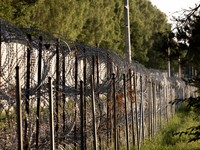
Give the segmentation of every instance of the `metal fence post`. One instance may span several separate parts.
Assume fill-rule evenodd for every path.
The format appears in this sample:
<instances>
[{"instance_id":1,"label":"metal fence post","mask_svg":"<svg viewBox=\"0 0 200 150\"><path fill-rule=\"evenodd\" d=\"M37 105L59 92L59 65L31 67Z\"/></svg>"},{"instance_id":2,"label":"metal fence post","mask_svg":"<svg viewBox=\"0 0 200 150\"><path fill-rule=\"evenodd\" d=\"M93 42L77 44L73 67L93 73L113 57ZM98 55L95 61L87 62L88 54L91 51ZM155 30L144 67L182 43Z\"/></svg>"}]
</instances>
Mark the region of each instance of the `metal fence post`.
<instances>
[{"instance_id":1,"label":"metal fence post","mask_svg":"<svg viewBox=\"0 0 200 150\"><path fill-rule=\"evenodd\" d=\"M156 102L156 84L154 81L153 86L153 138L154 136L157 131L156 130L157 126L157 122L156 118L157 120L157 115Z\"/></svg>"},{"instance_id":2,"label":"metal fence post","mask_svg":"<svg viewBox=\"0 0 200 150\"><path fill-rule=\"evenodd\" d=\"M118 148L118 147L117 143L118 145L117 140L117 116L116 101L116 91L115 78L115 74L111 74L113 75L112 79L113 83L113 93L114 107L114 133L115 139L114 144L115 150L119 149Z\"/></svg>"},{"instance_id":3,"label":"metal fence post","mask_svg":"<svg viewBox=\"0 0 200 150\"><path fill-rule=\"evenodd\" d=\"M135 99L135 104L136 118L136 130L137 136L137 140L138 150L139 148L139 137L138 124L138 119L137 106L137 90L136 92L137 88L136 90L136 84L137 80L136 79L137 73L134 72L134 81L133 79L134 83Z\"/></svg>"},{"instance_id":4,"label":"metal fence post","mask_svg":"<svg viewBox=\"0 0 200 150\"><path fill-rule=\"evenodd\" d=\"M30 55L32 47L31 42L32 42L31 35L32 34L28 34L27 37L28 37L27 48L27 77L26 90L27 88L26 97L26 112L28 116L29 114L29 97L30 81L30 72L31 74L30 70L31 68ZM28 128L28 125L27 118L25 118L25 135L24 133L25 139L24 139L26 142L25 149L28 149L28 140L29 142L28 135L27 137L28 131L27 132Z\"/></svg>"},{"instance_id":5,"label":"metal fence post","mask_svg":"<svg viewBox=\"0 0 200 150\"><path fill-rule=\"evenodd\" d=\"M63 58L62 63L62 81L63 79L62 84L62 90L64 91L65 87L65 82L66 84L65 79L66 81L65 75L66 71L65 70L66 59L65 58L65 53L63 50L62 55L63 55L62 58ZM63 93L62 95L63 103L63 132L65 132L66 128L66 119L65 110L66 106L65 108L66 102L65 104L66 100L66 96L64 92ZM66 148L66 144L63 144L64 148ZM62 139L65 140L66 140L66 136Z\"/></svg>"},{"instance_id":6,"label":"metal fence post","mask_svg":"<svg viewBox=\"0 0 200 150\"><path fill-rule=\"evenodd\" d=\"M41 85L38 89L38 93L37 104L37 122L36 137L36 145L39 146L40 138L40 113L41 115L40 110L41 108L40 103L41 105L40 91L41 87L40 89ZM39 80L41 80L42 72L42 36L40 36L39 39L40 39L39 46L39 52L38 67L38 85L39 85L41 81Z\"/></svg>"},{"instance_id":7,"label":"metal fence post","mask_svg":"<svg viewBox=\"0 0 200 150\"><path fill-rule=\"evenodd\" d=\"M97 86L98 88L100 84L99 81L100 83L99 74L99 57L97 54L96 59L96 74L97 82ZM102 122L102 106L99 95L99 91L97 94L98 103L100 104L98 104L99 108L100 120L100 125ZM101 136L99 132L99 149L101 150ZM99 46L98 42L97 44L96 42L97 53L99 54L98 50Z\"/></svg>"},{"instance_id":8,"label":"metal fence post","mask_svg":"<svg viewBox=\"0 0 200 150\"><path fill-rule=\"evenodd\" d=\"M85 136L84 134L85 139L84 144L84 148L87 149L87 139L86 136L87 138L87 134L86 130L87 132L86 126L87 128L87 106L86 97L84 93L84 126ZM86 77L87 79L86 65L86 49L84 49L84 56L85 54L84 58L84 62L83 60L84 65L83 66L84 80L84 91L86 91L86 79L87 81Z\"/></svg>"},{"instance_id":9,"label":"metal fence post","mask_svg":"<svg viewBox=\"0 0 200 150\"><path fill-rule=\"evenodd\" d=\"M165 128L166 116L166 90L165 86L166 88L165 84L163 88L163 92L164 106L164 126Z\"/></svg>"},{"instance_id":10,"label":"metal fence post","mask_svg":"<svg viewBox=\"0 0 200 150\"><path fill-rule=\"evenodd\" d=\"M83 112L84 108L84 104L83 106L84 102L84 88L83 81L80 81L80 93L81 91L80 96L81 100L80 101L80 107L81 121L81 150L84 150L84 110Z\"/></svg>"},{"instance_id":11,"label":"metal fence post","mask_svg":"<svg viewBox=\"0 0 200 150\"><path fill-rule=\"evenodd\" d=\"M143 98L142 89L143 91L142 82L142 76L140 76L140 82L141 92L140 90L141 94L140 92L141 97L140 108L140 120L139 135L139 148L140 150L141 138L142 136L144 141L144 134L143 136L144 132L144 126L143 122L144 124L143 117Z\"/></svg>"},{"instance_id":12,"label":"metal fence post","mask_svg":"<svg viewBox=\"0 0 200 150\"><path fill-rule=\"evenodd\" d=\"M111 142L111 138L112 136L111 132L112 128L111 130L112 122L111 107L111 103L112 97L111 99L112 92L111 87L108 87L107 92L107 149L109 146L109 142ZM112 69L111 59L108 53L107 54L107 80L109 81L111 78L111 67ZM109 129L110 127L110 131ZM111 82L112 84L112 81Z\"/></svg>"},{"instance_id":13,"label":"metal fence post","mask_svg":"<svg viewBox=\"0 0 200 150\"><path fill-rule=\"evenodd\" d=\"M91 89L92 103L92 109L93 123L93 134L94 146L94 150L97 150L97 137L96 128L96 124L95 109L95 103L94 90L94 86L93 75L91 75Z\"/></svg>"},{"instance_id":14,"label":"metal fence post","mask_svg":"<svg viewBox=\"0 0 200 150\"><path fill-rule=\"evenodd\" d=\"M173 90L172 86L170 86L171 88L170 92L171 90L171 102L173 101ZM173 119L173 107L172 103L171 104L171 113Z\"/></svg>"},{"instance_id":15,"label":"metal fence post","mask_svg":"<svg viewBox=\"0 0 200 150\"><path fill-rule=\"evenodd\" d=\"M160 129L162 132L162 105L161 92L161 86L159 84L159 91L160 105Z\"/></svg>"},{"instance_id":16,"label":"metal fence post","mask_svg":"<svg viewBox=\"0 0 200 150\"><path fill-rule=\"evenodd\" d=\"M166 87L166 112L167 122L168 120L168 92L169 94L168 89L168 84Z\"/></svg>"},{"instance_id":17,"label":"metal fence post","mask_svg":"<svg viewBox=\"0 0 200 150\"><path fill-rule=\"evenodd\" d=\"M21 83L20 79L21 81L20 70L21 70L17 65L16 70L16 79L17 89L16 93L17 97L17 118L18 134L18 150L23 150L23 140L22 125L22 115L21 100Z\"/></svg>"},{"instance_id":18,"label":"metal fence post","mask_svg":"<svg viewBox=\"0 0 200 150\"><path fill-rule=\"evenodd\" d=\"M60 59L59 60L60 54L60 40L58 37L57 41L56 52L56 132L58 131L59 127L59 123L60 119L59 114L59 98L60 94L59 92L60 76L60 69L59 65Z\"/></svg>"},{"instance_id":19,"label":"metal fence post","mask_svg":"<svg viewBox=\"0 0 200 150\"><path fill-rule=\"evenodd\" d=\"M128 142L129 137L128 124L128 120L127 107L127 101L126 88L126 79L125 74L123 74L124 86L124 93L125 107L125 113L126 127L126 138L127 146L127 150L129 150L129 140ZM115 106L116 107L116 103ZM116 108L115 109L116 112Z\"/></svg>"},{"instance_id":20,"label":"metal fence post","mask_svg":"<svg viewBox=\"0 0 200 150\"><path fill-rule=\"evenodd\" d=\"M131 111L132 125L132 134L133 146L135 146L135 139L134 124L134 111L133 104L135 102L131 100L133 99L134 100L134 97L133 97L135 93L134 92L132 88L132 78L131 69L129 69L129 73L130 83L130 92L131 106Z\"/></svg>"},{"instance_id":21,"label":"metal fence post","mask_svg":"<svg viewBox=\"0 0 200 150\"><path fill-rule=\"evenodd\" d=\"M78 55L78 50L76 47L75 54L75 89L78 89L78 60L77 53ZM74 135L74 139L76 142L77 136L77 94L75 97L75 120ZM74 145L74 149L76 150L77 148L77 144L75 141Z\"/></svg>"},{"instance_id":22,"label":"metal fence post","mask_svg":"<svg viewBox=\"0 0 200 150\"><path fill-rule=\"evenodd\" d=\"M149 83L149 99L148 104L149 108L148 106L148 111L149 115L148 115L149 129L148 128L149 132L149 141L151 138L151 133L152 135L151 130L151 119L152 115L151 117L152 110L152 106L151 108L152 104L152 85L151 81L147 82Z\"/></svg>"},{"instance_id":23,"label":"metal fence post","mask_svg":"<svg viewBox=\"0 0 200 150\"><path fill-rule=\"evenodd\" d=\"M153 107L155 107L154 111L155 109L155 133L157 133L157 98L156 97L157 97L156 93L157 91L156 86L157 86L155 82L155 103L154 102L155 106Z\"/></svg>"},{"instance_id":24,"label":"metal fence post","mask_svg":"<svg viewBox=\"0 0 200 150\"><path fill-rule=\"evenodd\" d=\"M53 78L49 77L49 103L50 117L50 123L49 121L50 125L50 149L53 150L54 150L54 144L55 146L54 141L54 123L53 108L53 93L52 89L53 91L52 86L52 79Z\"/></svg>"}]
</instances>

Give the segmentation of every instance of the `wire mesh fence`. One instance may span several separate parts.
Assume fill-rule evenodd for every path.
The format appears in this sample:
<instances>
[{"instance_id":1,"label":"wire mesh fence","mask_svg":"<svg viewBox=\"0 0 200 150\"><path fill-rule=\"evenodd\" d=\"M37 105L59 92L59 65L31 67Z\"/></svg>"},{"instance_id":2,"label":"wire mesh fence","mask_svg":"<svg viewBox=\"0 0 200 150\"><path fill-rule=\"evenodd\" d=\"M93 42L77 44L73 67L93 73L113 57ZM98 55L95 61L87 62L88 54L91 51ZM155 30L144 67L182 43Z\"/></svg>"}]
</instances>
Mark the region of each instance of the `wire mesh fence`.
<instances>
[{"instance_id":1,"label":"wire mesh fence","mask_svg":"<svg viewBox=\"0 0 200 150\"><path fill-rule=\"evenodd\" d=\"M55 134L54 132L55 149L76 149L82 145L84 149L92 149L96 146L99 149L112 147L116 140L119 148L124 135L128 135L126 139L134 145L140 146L141 141L148 137L153 138L158 129L162 129L165 123L171 115L172 116L181 104L174 106L168 102L177 98L186 98L194 95L195 88L187 85L178 77L173 77L167 78L164 72L160 70L148 69L133 60L131 64L126 63L126 62L121 54L111 49L105 49L81 44L65 38L63 35L45 32L37 29L23 28L19 28L14 25L0 16L0 48L1 52L0 79L0 93L1 97L0 102L0 149L16 149L18 146L17 108L16 99L18 90L16 84L16 66L20 66L21 97L23 145L24 149L49 149L51 144L49 109L50 102L49 95L49 82L48 77L51 77L52 82L53 115ZM97 142L93 144L94 138L93 134L94 130L97 131ZM81 89L81 81L83 81L83 85L84 93ZM94 117L96 121L96 129L94 129ZM95 104L91 104L93 96ZM94 87L94 96L91 91ZM90 81L94 81L92 87ZM80 102L84 96L84 102ZM95 105L95 112L92 111Z\"/></svg>"}]
</instances>

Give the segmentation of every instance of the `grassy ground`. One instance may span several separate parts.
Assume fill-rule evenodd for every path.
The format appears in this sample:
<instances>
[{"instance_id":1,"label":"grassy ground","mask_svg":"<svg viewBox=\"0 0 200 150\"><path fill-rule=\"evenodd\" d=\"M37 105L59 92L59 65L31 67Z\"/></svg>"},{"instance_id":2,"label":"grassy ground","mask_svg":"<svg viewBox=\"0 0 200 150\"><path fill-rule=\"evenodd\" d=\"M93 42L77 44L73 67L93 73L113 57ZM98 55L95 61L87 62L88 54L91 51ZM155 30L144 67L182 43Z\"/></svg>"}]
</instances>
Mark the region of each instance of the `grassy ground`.
<instances>
[{"instance_id":1,"label":"grassy ground","mask_svg":"<svg viewBox=\"0 0 200 150\"><path fill-rule=\"evenodd\" d=\"M141 145L141 150L200 150L200 140L195 142L192 142L188 143L188 142L191 137L186 136L188 135L182 135L180 138L179 135L174 136L173 133L181 131L186 131L188 127L196 126L200 124L200 117L194 120L195 117L197 116L193 110L194 109L190 109L185 106L184 107L179 109L179 113L177 114L175 114L174 119L170 119L165 126L164 130L156 135L152 141L146 140L144 143L146 144Z\"/></svg>"},{"instance_id":2,"label":"grassy ground","mask_svg":"<svg viewBox=\"0 0 200 150\"><path fill-rule=\"evenodd\" d=\"M165 128L161 131L163 132L158 132L156 136L150 141L148 139L143 143L145 144L141 144L141 150L200 150L200 140L195 142L188 143L191 137L186 136L188 135L182 135L180 138L178 135L174 135L172 134L181 131L186 131L188 127L196 126L200 124L200 117L194 120L194 118L198 115L192 110L194 109L190 109L185 106L184 107L179 109L179 113L174 115L173 119L168 120L167 124L165 124ZM124 149L128 149L126 147L125 138L120 139L122 140L119 145L120 146L120 150ZM5 113L1 113L0 116L0 130L2 125L3 127L4 125ZM130 143L130 149L134 149L132 145L132 143ZM102 144L102 149L106 149L104 144L103 146ZM113 144L109 149L114 149L114 148ZM88 145L88 149L91 145L89 143Z\"/></svg>"}]
</instances>

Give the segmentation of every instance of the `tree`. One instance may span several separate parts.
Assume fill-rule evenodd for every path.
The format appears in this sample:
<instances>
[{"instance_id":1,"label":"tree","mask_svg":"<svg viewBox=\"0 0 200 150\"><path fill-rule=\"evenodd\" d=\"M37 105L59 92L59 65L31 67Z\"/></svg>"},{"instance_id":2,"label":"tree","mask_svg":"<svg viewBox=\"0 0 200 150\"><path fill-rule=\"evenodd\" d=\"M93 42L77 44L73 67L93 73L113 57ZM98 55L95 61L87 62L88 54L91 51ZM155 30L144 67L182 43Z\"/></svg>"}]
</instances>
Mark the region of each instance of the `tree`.
<instances>
[{"instance_id":1,"label":"tree","mask_svg":"<svg viewBox=\"0 0 200 150\"><path fill-rule=\"evenodd\" d=\"M169 24L167 23L167 19L166 15L159 10L159 9L152 5L153 4L149 1L143 0L136 0L134 1L130 1L130 5L132 6L130 10L130 20L133 20L130 22L131 34L131 42L134 55L134 60L136 60L146 66L152 68L154 63L149 63L149 61L151 61L155 60L155 55L158 56L156 55L158 54L153 55L149 55L149 53L152 53L153 49L153 43L159 40L155 35L159 32L163 32L167 29L171 28ZM156 58L159 58L159 54L158 57Z\"/></svg>"},{"instance_id":2,"label":"tree","mask_svg":"<svg viewBox=\"0 0 200 150\"><path fill-rule=\"evenodd\" d=\"M19 1L15 0L1 0L0 15L8 19L19 27L31 28L30 27L38 28L47 32L59 33L63 35L67 38L84 44L95 45L95 43L99 43L100 47L111 48L123 53L125 53L125 37L124 14L124 3L120 0L23 0ZM158 32L164 32L166 28L170 28L170 26L167 22L167 17L148 0L130 0L129 4L130 14L130 24L132 56L134 60L138 61L144 65L149 64L149 60L153 60L154 56L148 54L152 53L153 43L159 40L155 35ZM157 56L157 53L153 54Z\"/></svg>"},{"instance_id":3,"label":"tree","mask_svg":"<svg viewBox=\"0 0 200 150\"><path fill-rule=\"evenodd\" d=\"M199 12L200 5L196 5L196 7L189 10L183 10L183 15L175 20L177 21L177 25L176 30L177 28L177 33L176 35L177 39L181 44L182 49L187 49L184 61L184 64L191 63L197 68L198 68L198 74L199 74L200 62L199 58L200 54L200 45L198 39L199 41L200 35L200 10ZM189 142L193 141L200 140L200 127L198 124L197 126L188 128L187 131L185 131L179 132L174 134L177 135L177 134L181 136L183 134L189 135L193 135L193 136ZM180 101L184 101L188 102L186 106L194 108L198 113L198 114L197 118L200 114L200 95L196 98L190 97L190 98L182 100L175 100L172 104L177 103ZM197 92L200 93L200 77L199 75L193 78L187 80L183 80L188 84L197 88Z\"/></svg>"},{"instance_id":4,"label":"tree","mask_svg":"<svg viewBox=\"0 0 200 150\"><path fill-rule=\"evenodd\" d=\"M33 13L35 10L35 4L36 4L38 0L24 0L20 1L12 0L1 0L0 11L0 15L5 18L12 22L19 27L25 27L27 28L34 27L38 26L33 22L35 21L32 21Z\"/></svg>"},{"instance_id":5,"label":"tree","mask_svg":"<svg viewBox=\"0 0 200 150\"><path fill-rule=\"evenodd\" d=\"M200 36L200 26L199 28L200 22L200 14L199 9L200 5L196 5L196 7L192 9L188 10L183 10L184 12L181 18L175 19L177 23L177 28L176 26L177 31L176 35L177 39L181 44L181 48L186 51L185 57L182 63L184 65L191 63L199 70L200 66L200 62L199 58L200 54L199 55L200 49L200 45L198 41Z\"/></svg>"}]
</instances>

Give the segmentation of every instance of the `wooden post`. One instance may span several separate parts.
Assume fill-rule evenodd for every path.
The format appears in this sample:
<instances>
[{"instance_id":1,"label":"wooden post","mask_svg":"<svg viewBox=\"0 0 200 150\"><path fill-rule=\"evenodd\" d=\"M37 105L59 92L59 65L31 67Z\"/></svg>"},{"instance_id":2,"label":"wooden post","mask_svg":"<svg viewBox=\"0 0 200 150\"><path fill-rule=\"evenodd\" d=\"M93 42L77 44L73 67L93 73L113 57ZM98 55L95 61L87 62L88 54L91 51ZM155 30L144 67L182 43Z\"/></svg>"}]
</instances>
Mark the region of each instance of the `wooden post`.
<instances>
[{"instance_id":1,"label":"wooden post","mask_svg":"<svg viewBox=\"0 0 200 150\"><path fill-rule=\"evenodd\" d=\"M37 105L37 120L36 135L36 145L39 146L40 138L40 113L41 105L40 107L41 103L40 93L41 85L38 89ZM42 62L42 36L40 36L39 39L40 39L39 46L39 52L38 67L38 85L39 85L41 81L42 71L42 66L41 68Z\"/></svg>"},{"instance_id":2,"label":"wooden post","mask_svg":"<svg viewBox=\"0 0 200 150\"><path fill-rule=\"evenodd\" d=\"M126 88L126 79L125 74L123 74L124 86L124 93L125 107L125 113L126 127L126 138L127 146L127 150L129 150L129 139L128 141L129 137L128 124L128 119L127 106L127 101ZM115 109L116 111L116 108Z\"/></svg>"},{"instance_id":3,"label":"wooden post","mask_svg":"<svg viewBox=\"0 0 200 150\"><path fill-rule=\"evenodd\" d=\"M118 148L118 147L117 143L118 145L117 140L117 115L116 100L116 93L115 78L115 74L113 74L113 79L112 77L113 85L113 93L114 107L114 129L115 143L114 141L115 146L115 150L119 149Z\"/></svg>"},{"instance_id":4,"label":"wooden post","mask_svg":"<svg viewBox=\"0 0 200 150\"><path fill-rule=\"evenodd\" d=\"M152 101L152 84L150 80L149 83L149 102L148 107L149 105L148 109L148 113L149 113L148 117L149 127L148 125L149 129L148 128L149 131L149 141L151 138L151 115L152 111L151 110L152 106L151 108L152 103L151 105Z\"/></svg>"},{"instance_id":5,"label":"wooden post","mask_svg":"<svg viewBox=\"0 0 200 150\"><path fill-rule=\"evenodd\" d=\"M142 90L141 77L140 78L140 87L141 89L140 94L141 98L140 107L140 120L139 133L139 150L140 148L141 141L142 131Z\"/></svg>"},{"instance_id":6,"label":"wooden post","mask_svg":"<svg viewBox=\"0 0 200 150\"><path fill-rule=\"evenodd\" d=\"M166 86L164 84L163 88L163 92L164 106L164 126L165 128L166 116L166 87L165 89Z\"/></svg>"},{"instance_id":7,"label":"wooden post","mask_svg":"<svg viewBox=\"0 0 200 150\"><path fill-rule=\"evenodd\" d=\"M168 86L166 86L166 110L167 122L168 120Z\"/></svg>"},{"instance_id":8,"label":"wooden post","mask_svg":"<svg viewBox=\"0 0 200 150\"><path fill-rule=\"evenodd\" d=\"M108 87L107 92L107 150L109 147L109 143L111 140L111 136L109 128L111 129L111 119L112 121L111 114L111 108L110 110L111 106L111 88ZM109 54L107 54L107 79L109 82L111 73L110 67L111 69L111 64L109 56Z\"/></svg>"},{"instance_id":9,"label":"wooden post","mask_svg":"<svg viewBox=\"0 0 200 150\"><path fill-rule=\"evenodd\" d=\"M171 101L175 100L174 99L174 90L172 86L172 97ZM173 104L172 106L172 116L174 119L174 108L175 108Z\"/></svg>"},{"instance_id":10,"label":"wooden post","mask_svg":"<svg viewBox=\"0 0 200 150\"><path fill-rule=\"evenodd\" d=\"M87 128L87 106L86 97L84 93L84 122L85 120L84 125L84 129L85 133L84 138L85 136L84 146L85 150L87 149L87 141L86 136L87 138L87 134L86 130L87 132L86 126ZM86 77L87 79L86 65L86 49L84 49L84 55L85 53L84 60L84 67L83 65L84 69L83 67L84 75L84 91L86 91L86 79L87 81Z\"/></svg>"},{"instance_id":11,"label":"wooden post","mask_svg":"<svg viewBox=\"0 0 200 150\"><path fill-rule=\"evenodd\" d=\"M133 105L134 101L132 101L133 97L132 93L133 95L134 93L134 92L132 88L132 82L131 69L129 69L129 74L130 82L129 80L130 84L130 92L131 106L131 111L132 125L132 134L133 146L135 146L135 140L134 125L134 110Z\"/></svg>"},{"instance_id":12,"label":"wooden post","mask_svg":"<svg viewBox=\"0 0 200 150\"><path fill-rule=\"evenodd\" d=\"M155 85L154 80L152 84L153 90L153 97L152 110L152 139L153 139L155 131L155 113L153 112L155 112L154 108L155 110L154 106L155 100L155 91L154 93L155 90L154 83Z\"/></svg>"},{"instance_id":13,"label":"wooden post","mask_svg":"<svg viewBox=\"0 0 200 150\"><path fill-rule=\"evenodd\" d=\"M62 75L63 78L61 79L63 80L62 83L63 95L62 93L63 103L63 132L65 132L66 128L66 121L65 118L66 120L65 111L65 107L66 103L65 105L66 97L66 96L64 92L65 86L65 79L66 81L65 76L65 71L66 73L65 68L65 62L66 64L65 53L63 49L63 55L62 53L63 57L62 72L63 72ZM62 139L65 140L66 140L66 136ZM63 145L65 149L66 147L65 143L64 145Z\"/></svg>"},{"instance_id":14,"label":"wooden post","mask_svg":"<svg viewBox=\"0 0 200 150\"><path fill-rule=\"evenodd\" d=\"M58 132L60 119L59 114L59 98L60 94L59 91L60 75L60 65L59 67L60 58L59 60L60 54L60 40L58 37L57 41L56 50L56 133Z\"/></svg>"},{"instance_id":15,"label":"wooden post","mask_svg":"<svg viewBox=\"0 0 200 150\"><path fill-rule=\"evenodd\" d=\"M78 89L78 59L77 55L78 53L78 49L76 49L75 52L75 89ZM76 123L77 117L77 108L76 110L77 106L77 94L75 97L76 101L75 99L75 120L74 135L74 140L75 142L76 140L77 136L76 138L77 134L77 121ZM74 144L74 149L76 150L77 148L77 146L76 141Z\"/></svg>"},{"instance_id":16,"label":"wooden post","mask_svg":"<svg viewBox=\"0 0 200 150\"><path fill-rule=\"evenodd\" d=\"M118 125L117 132L117 146L119 147L120 138L119 133L120 135L119 127Z\"/></svg>"},{"instance_id":17,"label":"wooden post","mask_svg":"<svg viewBox=\"0 0 200 150\"><path fill-rule=\"evenodd\" d=\"M21 100L21 81L20 70L21 70L17 65L16 70L16 81L17 89L16 93L17 97L17 118L18 134L18 150L23 150L23 140L22 125L22 115Z\"/></svg>"},{"instance_id":18,"label":"wooden post","mask_svg":"<svg viewBox=\"0 0 200 150\"><path fill-rule=\"evenodd\" d=\"M27 77L26 90L27 88L26 97L26 110L28 116L29 114L29 97L30 81L30 70L31 68L30 55L32 47L31 42L32 42L31 35L32 34L28 34L27 37L28 37L27 50ZM27 128L28 130L28 125L27 118L25 118L25 140L26 142L25 149L28 149L28 142L29 140L27 135L28 133Z\"/></svg>"},{"instance_id":19,"label":"wooden post","mask_svg":"<svg viewBox=\"0 0 200 150\"><path fill-rule=\"evenodd\" d=\"M49 120L50 126L50 150L54 150L54 144L55 146L54 141L54 123L53 108L53 96L52 85L52 81L51 77L47 78L49 79L49 103L50 117L49 115L50 118L50 122Z\"/></svg>"},{"instance_id":20,"label":"wooden post","mask_svg":"<svg viewBox=\"0 0 200 150\"><path fill-rule=\"evenodd\" d=\"M174 101L175 97L175 90L176 89L172 88L172 101ZM173 110L172 113L173 111L173 116L174 118L175 108L175 104L171 106L173 106Z\"/></svg>"},{"instance_id":21,"label":"wooden post","mask_svg":"<svg viewBox=\"0 0 200 150\"><path fill-rule=\"evenodd\" d=\"M154 108L155 112L155 133L157 133L157 99L156 96L157 98L156 93L157 91L156 86L157 86L155 82L155 107L154 105L155 109Z\"/></svg>"},{"instance_id":22,"label":"wooden post","mask_svg":"<svg viewBox=\"0 0 200 150\"><path fill-rule=\"evenodd\" d=\"M80 99L81 97L80 103L80 107L81 121L81 150L84 150L84 113L83 108L84 110L83 106L84 102L84 88L83 81L80 81Z\"/></svg>"},{"instance_id":23,"label":"wooden post","mask_svg":"<svg viewBox=\"0 0 200 150\"><path fill-rule=\"evenodd\" d=\"M95 58L93 54L92 59L92 70L93 80L95 83L95 79L94 81L95 77Z\"/></svg>"},{"instance_id":24,"label":"wooden post","mask_svg":"<svg viewBox=\"0 0 200 150\"><path fill-rule=\"evenodd\" d=\"M173 101L173 92L172 88L173 90L172 86L170 86L171 88L170 92L171 90L171 102ZM173 117L173 107L172 103L171 104L171 109L172 119Z\"/></svg>"},{"instance_id":25,"label":"wooden post","mask_svg":"<svg viewBox=\"0 0 200 150\"><path fill-rule=\"evenodd\" d=\"M139 143L141 143L141 137L144 141L144 125L143 110L143 95L142 90L143 92L142 81L142 76L140 76L140 82L141 92L141 96L140 111L140 134Z\"/></svg>"},{"instance_id":26,"label":"wooden post","mask_svg":"<svg viewBox=\"0 0 200 150\"><path fill-rule=\"evenodd\" d=\"M99 82L99 57L97 54L96 59L96 65L97 73L96 71L97 75L96 78L97 76L97 86L98 88L100 83ZM99 97L99 93L97 93L98 104L99 106L99 110L100 118L99 116L100 120L100 125L102 122L102 109L101 102ZM99 132L99 149L101 150L101 136ZM96 43L97 53L98 51L99 45L100 44Z\"/></svg>"},{"instance_id":27,"label":"wooden post","mask_svg":"<svg viewBox=\"0 0 200 150\"><path fill-rule=\"evenodd\" d=\"M160 129L162 132L162 106L161 93L161 86L159 84L159 91L160 105Z\"/></svg>"},{"instance_id":28,"label":"wooden post","mask_svg":"<svg viewBox=\"0 0 200 150\"><path fill-rule=\"evenodd\" d=\"M157 121L156 123L157 116L156 118L157 115L156 106L156 83L153 83L153 138L155 133L156 133L156 125Z\"/></svg>"},{"instance_id":29,"label":"wooden post","mask_svg":"<svg viewBox=\"0 0 200 150\"><path fill-rule=\"evenodd\" d=\"M152 97L151 102L151 107L150 105L151 109L151 115L150 113L151 117L151 139L153 139L154 130L153 129L154 125L152 124L154 123L153 120L154 122L153 118L154 116L153 115L154 109L153 108L154 100L153 95L154 95L152 87L153 87L153 85L152 81L150 81L151 83L151 95L152 95L151 99Z\"/></svg>"},{"instance_id":30,"label":"wooden post","mask_svg":"<svg viewBox=\"0 0 200 150\"><path fill-rule=\"evenodd\" d=\"M137 140L138 150L139 150L139 139L138 126L138 120L137 107L137 93L136 89L137 91L136 86L136 82L137 82L136 78L137 74L135 72L134 75L134 81L133 79L134 83L135 99L135 107L136 115L135 113L136 117L136 126Z\"/></svg>"},{"instance_id":31,"label":"wooden post","mask_svg":"<svg viewBox=\"0 0 200 150\"><path fill-rule=\"evenodd\" d=\"M112 109L112 104L114 103L112 95L113 95L113 89L114 88L110 87L110 104L111 108L110 113L111 122L110 133L110 143L112 146L113 136L114 126L113 117L114 115ZM110 78L111 78L113 70L112 69L112 61L111 57L109 57L110 69L109 67L110 71ZM111 80L111 81L111 86L113 83L112 84L113 80Z\"/></svg>"},{"instance_id":32,"label":"wooden post","mask_svg":"<svg viewBox=\"0 0 200 150\"><path fill-rule=\"evenodd\" d=\"M96 124L95 109L95 103L94 90L94 86L93 75L91 75L91 89L92 103L92 109L93 123L93 138L94 142L93 140L94 144L94 150L97 150L97 137L96 128Z\"/></svg>"}]
</instances>

